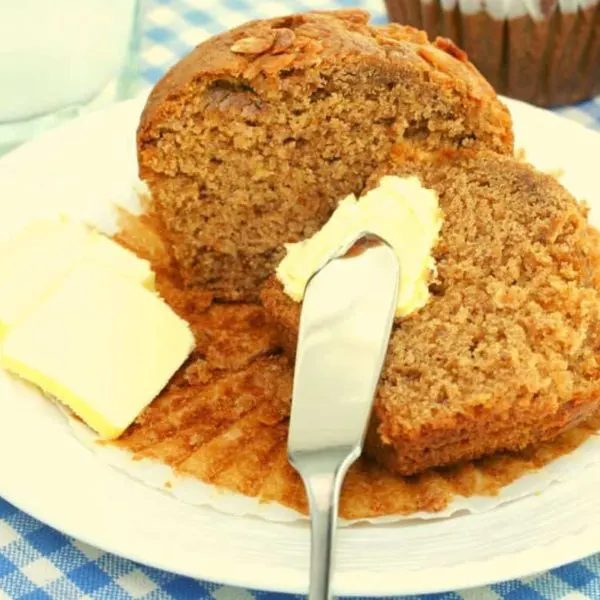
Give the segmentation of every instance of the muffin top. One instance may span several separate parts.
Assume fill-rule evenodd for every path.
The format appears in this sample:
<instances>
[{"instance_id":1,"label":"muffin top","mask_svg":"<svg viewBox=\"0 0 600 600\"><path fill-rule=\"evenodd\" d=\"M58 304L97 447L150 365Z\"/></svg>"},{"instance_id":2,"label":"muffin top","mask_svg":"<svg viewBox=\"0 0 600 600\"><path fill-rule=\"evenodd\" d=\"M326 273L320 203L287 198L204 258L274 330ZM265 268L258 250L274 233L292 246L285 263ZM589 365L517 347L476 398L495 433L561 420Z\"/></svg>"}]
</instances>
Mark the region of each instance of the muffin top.
<instances>
[{"instance_id":1,"label":"muffin top","mask_svg":"<svg viewBox=\"0 0 600 600\"><path fill-rule=\"evenodd\" d=\"M361 193L367 180L399 143L421 148L478 148L509 154L513 151L512 123L508 110L461 50L445 38L430 42L424 32L402 25L371 26L364 11L353 10L324 13L315 12L249 23L203 42L167 74L151 93L138 129L138 159L141 177L147 182L153 195L148 208L156 216L186 285L208 288L221 300L257 299L261 286L283 254L283 244L304 239L322 227L343 196Z\"/></svg>"}]
</instances>

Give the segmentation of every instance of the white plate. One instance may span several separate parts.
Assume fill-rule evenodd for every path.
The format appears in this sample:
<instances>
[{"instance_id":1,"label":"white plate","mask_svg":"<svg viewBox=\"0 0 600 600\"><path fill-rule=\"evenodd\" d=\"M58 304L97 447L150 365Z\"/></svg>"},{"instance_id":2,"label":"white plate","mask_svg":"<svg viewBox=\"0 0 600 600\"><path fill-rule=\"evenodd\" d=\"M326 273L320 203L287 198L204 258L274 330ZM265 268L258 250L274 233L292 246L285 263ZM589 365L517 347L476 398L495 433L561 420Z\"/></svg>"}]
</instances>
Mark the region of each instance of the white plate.
<instances>
[{"instance_id":1,"label":"white plate","mask_svg":"<svg viewBox=\"0 0 600 600\"><path fill-rule=\"evenodd\" d=\"M303 524L279 524L246 517L231 517L209 509L188 506L159 491L144 486L98 461L75 440L58 409L34 391L0 373L0 494L20 508L57 529L103 549L154 566L198 578L247 587L301 593L307 589L309 542L308 528ZM389 526L359 526L339 531L335 591L345 595L377 595L430 592L475 586L541 571L600 551L600 513L596 499L600 491L600 465L575 481L553 485L540 495L527 498L483 514L460 516L433 522L412 522ZM43 136L0 161L0 235L35 214L68 213L104 220L110 202L127 202L136 174L134 134L141 103L133 101L96 113ZM528 157L544 169L565 168L564 183L577 195L588 200L598 216L600 212L600 135L539 109L511 102L519 143L527 149Z\"/></svg>"}]
</instances>

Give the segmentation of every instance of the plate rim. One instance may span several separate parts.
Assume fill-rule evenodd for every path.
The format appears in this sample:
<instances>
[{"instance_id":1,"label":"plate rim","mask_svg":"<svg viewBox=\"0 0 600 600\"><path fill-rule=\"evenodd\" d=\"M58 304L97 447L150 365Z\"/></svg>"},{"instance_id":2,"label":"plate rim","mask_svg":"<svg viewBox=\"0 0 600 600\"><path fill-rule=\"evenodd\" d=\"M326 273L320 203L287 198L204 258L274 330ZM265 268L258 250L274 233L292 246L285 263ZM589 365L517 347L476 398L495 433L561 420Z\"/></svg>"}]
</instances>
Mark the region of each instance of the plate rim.
<instances>
[{"instance_id":1,"label":"plate rim","mask_svg":"<svg viewBox=\"0 0 600 600\"><path fill-rule=\"evenodd\" d=\"M443 585L430 584L423 587L418 581L420 571L412 571L402 574L404 582L401 588L397 583L398 578L383 577L379 575L366 583L346 575L342 581L337 580L336 593L347 596L375 595L388 596L400 593L430 593L478 587L543 571L584 558L600 550L600 527L592 527L555 541L547 546L530 548L514 554L499 556L469 564L476 567L476 575L463 573L466 565L438 567L433 571L443 571ZM307 574L295 569L270 566L264 571L234 570L224 561L218 570L212 563L208 572L199 565L194 570L175 568L131 552L123 553L117 546L91 538L81 531L57 522L49 515L42 515L32 500L5 493L0 480L0 490L2 497L19 509L40 521L75 539L121 557L159 569L220 584L266 591L289 593L306 593L307 587ZM77 129L85 122L97 119L102 120L114 110L140 110L147 94L139 97L90 114L70 122L35 139L5 155L0 161L0 177L11 161L19 161L22 152L27 153L30 146L55 137L61 138L70 128ZM600 149L600 134L578 123L571 121L560 115L518 101L503 99L511 107L522 106L521 110L537 111L544 114L544 118L550 118L592 137ZM288 579L295 582L291 585L278 585L269 581L283 581ZM503 563L501 573L493 574L495 563ZM577 485L575 480L560 485ZM272 577L273 571L279 571L279 577ZM300 583L300 579L306 579L305 583Z\"/></svg>"}]
</instances>

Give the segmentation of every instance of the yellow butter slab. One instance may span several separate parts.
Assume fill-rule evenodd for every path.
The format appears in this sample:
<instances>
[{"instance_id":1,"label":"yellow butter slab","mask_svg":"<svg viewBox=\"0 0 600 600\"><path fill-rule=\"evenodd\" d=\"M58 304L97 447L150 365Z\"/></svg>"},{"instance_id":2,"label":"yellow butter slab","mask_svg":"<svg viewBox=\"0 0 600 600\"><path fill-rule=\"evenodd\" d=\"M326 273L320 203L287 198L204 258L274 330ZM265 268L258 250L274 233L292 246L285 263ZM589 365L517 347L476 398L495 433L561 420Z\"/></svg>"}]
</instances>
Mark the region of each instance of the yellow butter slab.
<instances>
[{"instance_id":1,"label":"yellow butter slab","mask_svg":"<svg viewBox=\"0 0 600 600\"><path fill-rule=\"evenodd\" d=\"M124 248L109 238L99 233L93 233L90 235L88 253L89 259L100 265L112 270L135 281L139 282L150 290L155 290L155 275L148 260L141 259L132 252Z\"/></svg>"},{"instance_id":2,"label":"yellow butter slab","mask_svg":"<svg viewBox=\"0 0 600 600\"><path fill-rule=\"evenodd\" d=\"M0 260L0 333L6 330L33 307L53 284L67 273L76 260L80 260L87 242L87 232L84 228L67 226L57 222L41 221L30 224L15 237L5 243Z\"/></svg>"},{"instance_id":3,"label":"yellow butter slab","mask_svg":"<svg viewBox=\"0 0 600 600\"><path fill-rule=\"evenodd\" d=\"M143 284L150 289L154 289L154 277L150 264L106 237L91 231L84 225L62 221L47 221L32 222L16 236L3 244L0 251L0 339L6 334L7 330L32 310L57 283L81 262L89 261L102 265Z\"/></svg>"},{"instance_id":4,"label":"yellow butter slab","mask_svg":"<svg viewBox=\"0 0 600 600\"><path fill-rule=\"evenodd\" d=\"M0 362L8 370L37 385L66 405L104 438L117 438L159 393L194 348L194 338L186 322L179 317L155 294L134 281L94 264L85 264L76 268L26 317L8 332L4 340Z\"/></svg>"},{"instance_id":5,"label":"yellow butter slab","mask_svg":"<svg viewBox=\"0 0 600 600\"><path fill-rule=\"evenodd\" d=\"M0 362L5 369L40 388L47 394L60 401L82 419L91 428L98 432L102 431L105 439L113 439L120 436L121 430L114 427L108 422L104 416L87 403L84 399L77 396L69 389L58 382L31 368L18 360L3 355Z\"/></svg>"}]
</instances>

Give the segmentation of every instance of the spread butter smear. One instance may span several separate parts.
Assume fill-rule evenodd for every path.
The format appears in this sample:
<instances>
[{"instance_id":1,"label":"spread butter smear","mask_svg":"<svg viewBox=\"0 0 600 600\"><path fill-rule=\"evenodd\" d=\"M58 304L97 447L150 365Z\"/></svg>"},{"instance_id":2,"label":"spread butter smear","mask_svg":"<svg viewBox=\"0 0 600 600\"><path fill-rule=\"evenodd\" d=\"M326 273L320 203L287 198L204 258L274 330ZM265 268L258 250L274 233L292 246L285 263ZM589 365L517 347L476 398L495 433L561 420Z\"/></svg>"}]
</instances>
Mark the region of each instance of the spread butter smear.
<instances>
[{"instance_id":1,"label":"spread butter smear","mask_svg":"<svg viewBox=\"0 0 600 600\"><path fill-rule=\"evenodd\" d=\"M352 194L343 199L327 223L310 238L300 242L286 245L287 255L278 266L276 274L287 295L295 301L302 301L307 283L311 277L335 251L351 238L362 232L370 232L384 238L393 248L400 259L400 281L396 315L400 317L407 316L425 305L429 296L428 288L435 265L432 250L438 239L443 220L437 194L432 190L423 187L417 177L402 178L395 176L386 176L381 179L379 186L358 199Z\"/></svg>"}]
</instances>

